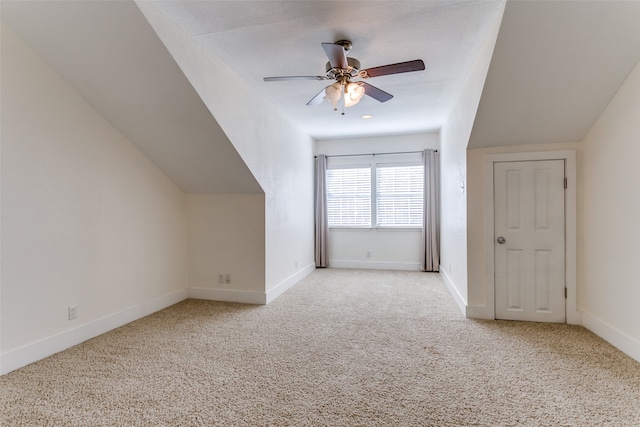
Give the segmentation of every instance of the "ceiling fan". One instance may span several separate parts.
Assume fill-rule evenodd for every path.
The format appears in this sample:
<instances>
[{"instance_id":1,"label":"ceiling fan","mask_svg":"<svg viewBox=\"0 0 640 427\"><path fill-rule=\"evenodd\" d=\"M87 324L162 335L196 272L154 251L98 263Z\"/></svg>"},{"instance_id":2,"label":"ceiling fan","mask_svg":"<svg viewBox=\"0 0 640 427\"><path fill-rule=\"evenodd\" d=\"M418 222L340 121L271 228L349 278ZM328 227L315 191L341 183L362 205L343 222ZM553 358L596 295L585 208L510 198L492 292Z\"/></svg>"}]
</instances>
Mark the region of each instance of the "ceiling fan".
<instances>
[{"instance_id":1,"label":"ceiling fan","mask_svg":"<svg viewBox=\"0 0 640 427\"><path fill-rule=\"evenodd\" d=\"M353 44L347 40L340 40L334 43L321 43L329 61L326 66L326 75L310 76L295 76L265 77L263 81L314 80L337 80L332 85L328 86L311 99L306 105L317 105L326 100L334 106L334 111L337 111L340 100L343 108L342 115L344 115L344 108L357 104L365 94L381 102L386 102L394 96L363 81L351 81L355 78L367 79L380 76L425 70L425 65L421 59L375 67L362 70L359 60L346 56Z\"/></svg>"}]
</instances>

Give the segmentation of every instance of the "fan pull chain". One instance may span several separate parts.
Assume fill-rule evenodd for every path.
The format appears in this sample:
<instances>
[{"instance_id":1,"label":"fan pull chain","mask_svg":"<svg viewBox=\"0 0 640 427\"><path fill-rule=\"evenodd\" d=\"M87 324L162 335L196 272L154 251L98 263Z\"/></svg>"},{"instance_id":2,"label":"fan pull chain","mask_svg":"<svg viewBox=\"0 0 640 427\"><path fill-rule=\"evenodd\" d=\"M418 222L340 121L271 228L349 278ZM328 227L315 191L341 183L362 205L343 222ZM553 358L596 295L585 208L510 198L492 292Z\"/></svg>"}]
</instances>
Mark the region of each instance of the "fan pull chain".
<instances>
[{"instance_id":1,"label":"fan pull chain","mask_svg":"<svg viewBox=\"0 0 640 427\"><path fill-rule=\"evenodd\" d=\"M345 80L342 80L341 85L341 92L342 110L341 115L345 116L345 106L346 102L345 97L345 93L346 85Z\"/></svg>"}]
</instances>

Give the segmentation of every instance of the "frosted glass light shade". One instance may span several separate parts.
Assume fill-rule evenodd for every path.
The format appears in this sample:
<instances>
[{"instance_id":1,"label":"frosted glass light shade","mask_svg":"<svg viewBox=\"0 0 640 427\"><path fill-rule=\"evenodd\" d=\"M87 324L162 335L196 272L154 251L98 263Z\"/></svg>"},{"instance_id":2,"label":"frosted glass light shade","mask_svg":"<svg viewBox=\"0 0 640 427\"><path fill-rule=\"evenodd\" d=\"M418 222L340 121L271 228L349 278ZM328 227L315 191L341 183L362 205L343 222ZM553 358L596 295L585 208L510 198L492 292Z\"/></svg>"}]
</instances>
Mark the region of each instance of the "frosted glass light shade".
<instances>
[{"instance_id":1,"label":"frosted glass light shade","mask_svg":"<svg viewBox=\"0 0 640 427\"><path fill-rule=\"evenodd\" d=\"M347 83L345 90L345 107L350 107L356 104L361 100L365 93L364 87L356 83Z\"/></svg>"},{"instance_id":2,"label":"frosted glass light shade","mask_svg":"<svg viewBox=\"0 0 640 427\"><path fill-rule=\"evenodd\" d=\"M344 107L350 107L356 104L361 100L365 93L364 85L350 82L345 84L343 83L337 82L325 88L325 100L330 103L336 108L340 98L344 97Z\"/></svg>"},{"instance_id":3,"label":"frosted glass light shade","mask_svg":"<svg viewBox=\"0 0 640 427\"><path fill-rule=\"evenodd\" d=\"M335 108L341 96L341 84L337 82L325 88L325 100L332 104Z\"/></svg>"}]
</instances>

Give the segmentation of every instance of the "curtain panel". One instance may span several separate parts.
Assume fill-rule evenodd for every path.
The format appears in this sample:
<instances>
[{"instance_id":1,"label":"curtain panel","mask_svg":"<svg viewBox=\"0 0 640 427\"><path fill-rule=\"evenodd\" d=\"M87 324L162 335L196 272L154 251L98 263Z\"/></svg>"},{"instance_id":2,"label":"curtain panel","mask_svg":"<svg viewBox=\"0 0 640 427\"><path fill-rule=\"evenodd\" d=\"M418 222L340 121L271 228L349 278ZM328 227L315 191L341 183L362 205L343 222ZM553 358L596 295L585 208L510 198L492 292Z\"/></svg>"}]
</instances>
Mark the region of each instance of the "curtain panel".
<instances>
[{"instance_id":1,"label":"curtain panel","mask_svg":"<svg viewBox=\"0 0 640 427\"><path fill-rule=\"evenodd\" d=\"M326 185L326 178L327 160L325 155L319 155L316 157L315 180L315 260L316 267L320 267L324 268L329 266L328 248L328 219L327 208Z\"/></svg>"},{"instance_id":2,"label":"curtain panel","mask_svg":"<svg viewBox=\"0 0 640 427\"><path fill-rule=\"evenodd\" d=\"M421 270L427 272L435 272L439 271L439 212L440 208L439 203L439 160L438 151L428 149L423 151L424 177L423 218L421 246Z\"/></svg>"}]
</instances>

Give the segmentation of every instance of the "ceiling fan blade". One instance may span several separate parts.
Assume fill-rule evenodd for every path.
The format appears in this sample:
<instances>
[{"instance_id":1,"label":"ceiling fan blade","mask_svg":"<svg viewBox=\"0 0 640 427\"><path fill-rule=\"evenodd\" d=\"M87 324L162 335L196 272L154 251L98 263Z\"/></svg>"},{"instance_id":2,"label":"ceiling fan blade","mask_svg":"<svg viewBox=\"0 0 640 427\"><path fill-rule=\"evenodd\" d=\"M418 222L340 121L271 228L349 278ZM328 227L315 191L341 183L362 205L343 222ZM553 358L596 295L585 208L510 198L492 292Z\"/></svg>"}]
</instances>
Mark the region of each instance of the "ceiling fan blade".
<instances>
[{"instance_id":1,"label":"ceiling fan blade","mask_svg":"<svg viewBox=\"0 0 640 427\"><path fill-rule=\"evenodd\" d=\"M333 68L346 69L348 68L348 64L345 50L344 50L343 46L333 43L322 43L322 46L328 58L330 63Z\"/></svg>"},{"instance_id":2,"label":"ceiling fan blade","mask_svg":"<svg viewBox=\"0 0 640 427\"><path fill-rule=\"evenodd\" d=\"M322 89L319 93L306 104L308 106L313 106L318 105L324 101L325 93L325 89Z\"/></svg>"},{"instance_id":3,"label":"ceiling fan blade","mask_svg":"<svg viewBox=\"0 0 640 427\"><path fill-rule=\"evenodd\" d=\"M328 78L324 76L281 76L279 77L266 77L262 79L265 81L280 81L301 80L327 80Z\"/></svg>"},{"instance_id":4,"label":"ceiling fan blade","mask_svg":"<svg viewBox=\"0 0 640 427\"><path fill-rule=\"evenodd\" d=\"M425 70L425 63L421 60L415 60L399 63L386 65L367 69L360 72L366 76L364 77L373 77L417 71Z\"/></svg>"},{"instance_id":5,"label":"ceiling fan blade","mask_svg":"<svg viewBox=\"0 0 640 427\"><path fill-rule=\"evenodd\" d=\"M380 89L365 82L357 82L365 88L365 94L375 99L380 102L385 102L393 98L394 96Z\"/></svg>"}]
</instances>

